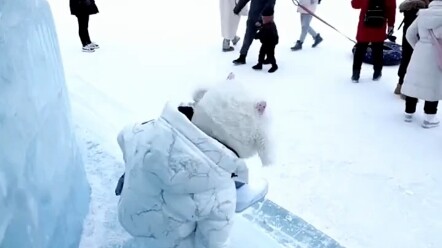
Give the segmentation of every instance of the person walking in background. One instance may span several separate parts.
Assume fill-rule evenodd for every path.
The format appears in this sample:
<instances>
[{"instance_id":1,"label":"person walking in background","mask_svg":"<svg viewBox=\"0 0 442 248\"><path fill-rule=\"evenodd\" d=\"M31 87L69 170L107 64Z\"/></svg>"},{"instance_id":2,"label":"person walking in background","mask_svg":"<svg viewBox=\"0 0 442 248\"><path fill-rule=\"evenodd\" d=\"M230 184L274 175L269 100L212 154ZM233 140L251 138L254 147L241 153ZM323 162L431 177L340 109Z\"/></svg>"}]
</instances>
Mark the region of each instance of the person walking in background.
<instances>
[{"instance_id":1,"label":"person walking in background","mask_svg":"<svg viewBox=\"0 0 442 248\"><path fill-rule=\"evenodd\" d=\"M225 52L233 51L235 49L229 44L231 43L235 46L241 38L237 34L238 27L240 22L241 16L246 16L248 13L248 6L245 6L238 15L232 12L236 5L236 0L219 0L220 2L221 29L222 36L223 38L222 51Z\"/></svg>"},{"instance_id":2,"label":"person walking in background","mask_svg":"<svg viewBox=\"0 0 442 248\"><path fill-rule=\"evenodd\" d=\"M413 52L413 49L406 39L406 33L409 27L416 18L418 13L419 9L427 8L430 0L406 0L400 4L399 7L400 12L404 14L403 25L402 50L402 56L401 63L399 67L398 74L399 80L395 89L394 92L397 95L401 95L401 89L410 59Z\"/></svg>"},{"instance_id":3,"label":"person walking in background","mask_svg":"<svg viewBox=\"0 0 442 248\"><path fill-rule=\"evenodd\" d=\"M373 65L374 71L373 76L373 80L378 80L382 77L383 59L383 47L384 41L387 37L387 23L388 25L388 34L392 35L394 28L396 9L396 0L352 0L351 2L353 9L360 9L359 23L358 24L356 39L357 42L353 62L353 71L351 79L355 83L359 82L361 68L364 56L369 45L371 42L371 46L373 58Z\"/></svg>"},{"instance_id":4,"label":"person walking in background","mask_svg":"<svg viewBox=\"0 0 442 248\"><path fill-rule=\"evenodd\" d=\"M89 34L88 28L89 22L89 16L95 14L100 13L96 5L94 0L70 0L70 8L71 14L76 16L78 21L79 30L79 34L82 45L82 52L93 52L100 47L91 41Z\"/></svg>"},{"instance_id":5,"label":"person walking in background","mask_svg":"<svg viewBox=\"0 0 442 248\"><path fill-rule=\"evenodd\" d=\"M315 12L318 4L319 4L319 0L300 0L299 2L300 6L298 6L297 10L300 14L301 22L301 34L299 40L297 41L296 42L295 46L291 47L291 51L296 51L301 50L305 39L308 33L309 34L310 34L314 40L314 42L312 46L313 48L320 44L323 40L323 39L318 32L317 34L314 29L310 26L313 16L310 14Z\"/></svg>"},{"instance_id":6,"label":"person walking in background","mask_svg":"<svg viewBox=\"0 0 442 248\"><path fill-rule=\"evenodd\" d=\"M250 9L248 15L246 31L241 49L239 58L232 62L236 65L246 64L246 57L249 49L254 39L258 29L255 22L261 21L262 11L267 8L274 8L276 0L244 0L239 0L236 6L233 11L237 16L247 4L250 1L251 1L250 5Z\"/></svg>"},{"instance_id":7,"label":"person walking in background","mask_svg":"<svg viewBox=\"0 0 442 248\"><path fill-rule=\"evenodd\" d=\"M409 63L402 87L402 94L406 96L405 101L405 122L412 122L416 108L418 99L425 100L424 110L425 114L425 118L422 124L423 128L431 128L439 125L439 121L436 116L437 113L438 101L442 99L442 53L440 52L442 49L442 0L433 0L429 5L429 9L421 9L416 19L410 26L406 34L406 39L414 50Z\"/></svg>"},{"instance_id":8,"label":"person walking in background","mask_svg":"<svg viewBox=\"0 0 442 248\"><path fill-rule=\"evenodd\" d=\"M264 10L262 14L262 23L257 34L256 35L255 39L259 39L262 43L259 54L258 62L255 66L251 67L256 70L261 70L264 63L268 63L273 66L267 72L271 73L275 72L278 68L275 57L275 47L279 42L279 38L277 28L273 18L274 12L273 7ZM267 58L265 62L266 56Z\"/></svg>"}]
</instances>

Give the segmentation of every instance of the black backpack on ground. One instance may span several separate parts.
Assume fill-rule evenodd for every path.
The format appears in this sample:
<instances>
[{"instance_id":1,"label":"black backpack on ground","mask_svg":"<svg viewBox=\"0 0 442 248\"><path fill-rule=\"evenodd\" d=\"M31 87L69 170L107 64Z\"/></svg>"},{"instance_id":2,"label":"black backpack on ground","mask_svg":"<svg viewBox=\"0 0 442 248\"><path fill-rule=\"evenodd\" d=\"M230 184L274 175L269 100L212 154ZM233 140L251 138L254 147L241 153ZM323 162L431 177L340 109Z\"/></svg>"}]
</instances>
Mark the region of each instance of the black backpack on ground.
<instances>
[{"instance_id":1,"label":"black backpack on ground","mask_svg":"<svg viewBox=\"0 0 442 248\"><path fill-rule=\"evenodd\" d=\"M367 0L369 1L368 6L368 8L365 14L364 23L367 27L378 28L380 28L384 26L386 22L386 21L385 0Z\"/></svg>"}]
</instances>

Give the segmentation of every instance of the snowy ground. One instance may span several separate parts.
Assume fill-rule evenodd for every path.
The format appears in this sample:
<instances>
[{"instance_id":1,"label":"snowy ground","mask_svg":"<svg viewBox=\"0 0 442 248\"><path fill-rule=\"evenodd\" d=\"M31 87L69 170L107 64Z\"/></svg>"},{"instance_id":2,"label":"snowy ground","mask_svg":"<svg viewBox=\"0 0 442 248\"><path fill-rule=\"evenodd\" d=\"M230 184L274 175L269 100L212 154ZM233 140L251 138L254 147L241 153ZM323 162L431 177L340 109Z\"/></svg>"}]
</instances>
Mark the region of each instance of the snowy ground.
<instances>
[{"instance_id":1,"label":"snowy ground","mask_svg":"<svg viewBox=\"0 0 442 248\"><path fill-rule=\"evenodd\" d=\"M276 54L280 69L273 75L252 71L250 67L255 63L259 44L254 42L246 66L233 67L231 62L239 53L221 53L218 1L147 1L139 0L119 1L113 0L97 1L101 14L91 17L90 28L91 38L103 47L94 54L84 54L80 50L76 19L70 15L67 2L51 0L60 40L68 86L70 91L75 120L81 137L90 141L87 145L89 158L88 175L93 191L90 216L87 221L82 247L106 247L115 239L120 239L119 226L115 226L115 199L113 192L116 181L123 169L120 156L115 139L117 132L127 123L155 118L159 113L165 101L171 98L185 101L194 85L215 79L223 79L231 71L261 91L267 91L275 119L279 161L276 167L260 168L255 160L250 161L252 175L266 177L270 183L269 198L303 218L347 247L356 248L422 248L439 247L442 242L442 173L440 158L442 143L442 129L424 130L417 123L407 124L402 121L403 102L392 94L397 79L396 75L397 67L385 68L381 82L370 82L371 68L366 65L361 84L349 83L352 44L324 25L316 21L312 24L326 39L316 50L309 48L307 39L305 50L294 54L289 49L299 34L299 16L289 0L278 0L275 15L281 41L277 48ZM352 10L347 0L324 1L318 13L345 33L354 36L358 12ZM239 32L242 37L245 23L244 19ZM402 19L398 16L397 27Z\"/></svg>"}]
</instances>

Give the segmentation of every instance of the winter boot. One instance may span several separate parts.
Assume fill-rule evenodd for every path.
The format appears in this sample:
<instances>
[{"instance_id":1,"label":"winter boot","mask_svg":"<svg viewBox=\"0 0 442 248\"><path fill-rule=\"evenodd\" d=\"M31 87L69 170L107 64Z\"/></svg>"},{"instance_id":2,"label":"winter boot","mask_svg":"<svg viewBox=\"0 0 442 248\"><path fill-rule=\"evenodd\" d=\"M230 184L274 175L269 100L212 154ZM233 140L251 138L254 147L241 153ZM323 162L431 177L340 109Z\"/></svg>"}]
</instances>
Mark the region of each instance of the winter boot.
<instances>
[{"instance_id":1,"label":"winter boot","mask_svg":"<svg viewBox=\"0 0 442 248\"><path fill-rule=\"evenodd\" d=\"M92 41L90 45L95 49L99 49L101 47L99 45L93 42Z\"/></svg>"},{"instance_id":2,"label":"winter boot","mask_svg":"<svg viewBox=\"0 0 442 248\"><path fill-rule=\"evenodd\" d=\"M424 122L423 120L422 127L425 128L433 128L439 126L440 122L436 115L434 114L426 114L425 117Z\"/></svg>"},{"instance_id":3,"label":"winter boot","mask_svg":"<svg viewBox=\"0 0 442 248\"><path fill-rule=\"evenodd\" d=\"M314 42L312 46L314 48L318 45L323 41L323 38L321 37L319 33L314 37Z\"/></svg>"},{"instance_id":4,"label":"winter boot","mask_svg":"<svg viewBox=\"0 0 442 248\"><path fill-rule=\"evenodd\" d=\"M83 52L87 52L90 53L95 52L95 49L92 44L87 44L89 45L84 46L82 49Z\"/></svg>"},{"instance_id":5,"label":"winter boot","mask_svg":"<svg viewBox=\"0 0 442 248\"><path fill-rule=\"evenodd\" d=\"M235 36L233 40L232 41L232 42L235 47L238 42L239 42L240 38L239 36Z\"/></svg>"},{"instance_id":6,"label":"winter boot","mask_svg":"<svg viewBox=\"0 0 442 248\"><path fill-rule=\"evenodd\" d=\"M270 73L274 73L277 69L278 71L278 65L277 64L273 64L272 67L267 71Z\"/></svg>"},{"instance_id":7,"label":"winter boot","mask_svg":"<svg viewBox=\"0 0 442 248\"><path fill-rule=\"evenodd\" d=\"M258 63L252 67L254 70L262 70L263 66L263 64L259 62L260 63Z\"/></svg>"},{"instance_id":8,"label":"winter boot","mask_svg":"<svg viewBox=\"0 0 442 248\"><path fill-rule=\"evenodd\" d=\"M266 180L262 179L261 180L255 181L252 183L244 184L238 188L236 189L237 194L236 213L238 213L242 212L251 206L258 202L263 201L268 192L268 183Z\"/></svg>"},{"instance_id":9,"label":"winter boot","mask_svg":"<svg viewBox=\"0 0 442 248\"><path fill-rule=\"evenodd\" d=\"M353 73L351 79L353 83L358 83L359 81L360 75L360 71L353 71Z\"/></svg>"},{"instance_id":10,"label":"winter boot","mask_svg":"<svg viewBox=\"0 0 442 248\"><path fill-rule=\"evenodd\" d=\"M234 48L230 46L230 40L226 39L223 40L222 50L223 52L227 52L235 50L234 49Z\"/></svg>"},{"instance_id":11,"label":"winter boot","mask_svg":"<svg viewBox=\"0 0 442 248\"><path fill-rule=\"evenodd\" d=\"M293 51L297 51L302 49L302 44L304 43L298 40L295 45L296 46L291 47L292 52Z\"/></svg>"},{"instance_id":12,"label":"winter boot","mask_svg":"<svg viewBox=\"0 0 442 248\"><path fill-rule=\"evenodd\" d=\"M235 65L239 65L246 64L246 55L243 55L241 54L238 59L232 61Z\"/></svg>"},{"instance_id":13,"label":"winter boot","mask_svg":"<svg viewBox=\"0 0 442 248\"><path fill-rule=\"evenodd\" d=\"M405 113L404 116L404 121L407 122L412 122L414 117L414 113Z\"/></svg>"},{"instance_id":14,"label":"winter boot","mask_svg":"<svg viewBox=\"0 0 442 248\"><path fill-rule=\"evenodd\" d=\"M373 76L373 81L379 81L382 76L382 71L374 71Z\"/></svg>"},{"instance_id":15,"label":"winter boot","mask_svg":"<svg viewBox=\"0 0 442 248\"><path fill-rule=\"evenodd\" d=\"M398 83L394 91L394 94L399 95L401 95L401 89L402 85Z\"/></svg>"}]
</instances>

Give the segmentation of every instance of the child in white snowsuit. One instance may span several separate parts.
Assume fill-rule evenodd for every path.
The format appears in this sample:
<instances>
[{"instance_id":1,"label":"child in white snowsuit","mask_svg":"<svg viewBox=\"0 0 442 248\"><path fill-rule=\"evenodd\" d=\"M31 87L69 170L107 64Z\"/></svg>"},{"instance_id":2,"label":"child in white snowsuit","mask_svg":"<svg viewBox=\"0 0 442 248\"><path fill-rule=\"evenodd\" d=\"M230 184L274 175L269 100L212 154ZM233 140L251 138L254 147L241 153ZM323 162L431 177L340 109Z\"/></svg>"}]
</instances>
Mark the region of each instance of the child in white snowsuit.
<instances>
[{"instance_id":1,"label":"child in white snowsuit","mask_svg":"<svg viewBox=\"0 0 442 248\"><path fill-rule=\"evenodd\" d=\"M267 130L268 120L265 100L253 97L235 81L228 81L209 89L197 91L194 98L195 106L181 106L168 102L159 118L143 124L137 124L126 127L118 136L118 142L122 150L126 166L125 176L119 204L119 219L121 224L132 236L144 239L146 247L165 248L221 248L229 247L229 239L235 213L237 194L232 174L242 178L243 183L247 183L247 168L242 158L248 158L258 153L264 166L271 162L270 144Z\"/></svg>"}]
</instances>

